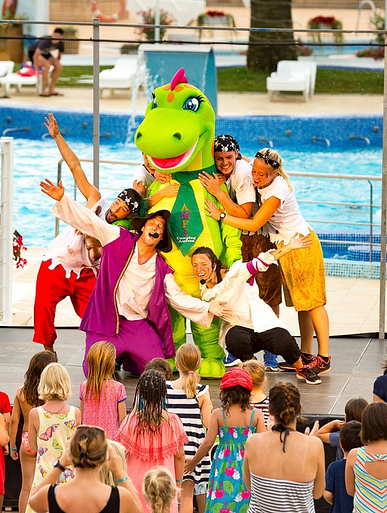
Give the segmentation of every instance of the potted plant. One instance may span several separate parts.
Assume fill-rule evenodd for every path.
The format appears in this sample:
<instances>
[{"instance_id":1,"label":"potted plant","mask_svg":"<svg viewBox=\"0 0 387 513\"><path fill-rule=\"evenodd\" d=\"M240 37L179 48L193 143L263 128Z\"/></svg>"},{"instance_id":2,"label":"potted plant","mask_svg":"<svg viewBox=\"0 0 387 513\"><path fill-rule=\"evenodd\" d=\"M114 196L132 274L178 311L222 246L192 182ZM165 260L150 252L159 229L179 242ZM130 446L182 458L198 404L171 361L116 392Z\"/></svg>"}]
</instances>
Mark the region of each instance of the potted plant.
<instances>
[{"instance_id":1,"label":"potted plant","mask_svg":"<svg viewBox=\"0 0 387 513\"><path fill-rule=\"evenodd\" d=\"M140 11L137 13L142 19L142 23L145 25L155 25L155 13L154 9L150 8L148 10ZM173 25L176 21L172 15L167 11L160 9L160 25L165 26ZM137 33L141 36L145 36L148 41L155 41L155 27L142 27L137 29ZM160 27L160 40L164 40L163 39L165 35L166 29Z\"/></svg>"},{"instance_id":2,"label":"potted plant","mask_svg":"<svg viewBox=\"0 0 387 513\"><path fill-rule=\"evenodd\" d=\"M320 15L313 18L308 21L308 28L313 29L330 29L337 30L343 28L342 22L334 17L333 16L325 17ZM342 31L336 33L332 33L332 38L335 43L342 43L344 39ZM321 37L321 33L311 33L310 36L313 42L317 42L321 44L322 40Z\"/></svg>"},{"instance_id":3,"label":"potted plant","mask_svg":"<svg viewBox=\"0 0 387 513\"><path fill-rule=\"evenodd\" d=\"M218 25L226 25L230 27L236 27L235 20L233 16L222 11L209 10L204 13L200 14L197 19L197 26Z\"/></svg>"},{"instance_id":4,"label":"potted plant","mask_svg":"<svg viewBox=\"0 0 387 513\"><path fill-rule=\"evenodd\" d=\"M3 34L9 37L6 40L6 49L8 53L9 60L19 63L23 62L24 53L23 48L24 43L23 34L23 24L18 22L23 20L27 20L29 18L23 14L15 15L12 10L6 10L2 17L3 20L8 20L11 22L3 25L2 33Z\"/></svg>"},{"instance_id":5,"label":"potted plant","mask_svg":"<svg viewBox=\"0 0 387 513\"><path fill-rule=\"evenodd\" d=\"M75 27L71 26L66 26L64 27L63 28L63 36L65 40L64 43L65 47L65 53L70 54L78 54L79 50L78 30ZM71 39L71 41L66 40L67 39Z\"/></svg>"}]
</instances>

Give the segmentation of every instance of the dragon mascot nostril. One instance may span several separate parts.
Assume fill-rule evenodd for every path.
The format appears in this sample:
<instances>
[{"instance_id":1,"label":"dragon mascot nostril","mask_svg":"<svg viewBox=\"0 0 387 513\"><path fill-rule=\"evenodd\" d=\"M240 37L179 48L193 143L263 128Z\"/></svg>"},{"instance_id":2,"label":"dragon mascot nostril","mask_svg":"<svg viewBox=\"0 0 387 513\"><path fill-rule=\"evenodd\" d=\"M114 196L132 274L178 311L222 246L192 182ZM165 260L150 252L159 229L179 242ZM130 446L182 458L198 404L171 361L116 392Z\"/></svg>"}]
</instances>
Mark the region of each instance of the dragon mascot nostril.
<instances>
[{"instance_id":1,"label":"dragon mascot nostril","mask_svg":"<svg viewBox=\"0 0 387 513\"><path fill-rule=\"evenodd\" d=\"M192 270L191 255L196 248L202 246L210 247L221 261L229 267L235 261L241 259L240 230L226 225L206 216L204 205L207 198L214 202L221 208L220 204L201 184L197 177L203 170L211 173L216 172L213 154L213 146L215 130L215 113L208 100L198 88L189 84L182 67L175 75L170 83L156 89L153 94L153 99L147 108L144 120L138 128L134 139L137 146L147 157L152 167L161 172L171 174L174 182L180 184L179 191L176 197L165 197L149 210L151 212L161 209L169 210L172 214L169 225L173 241L173 250L164 255L168 263L175 271L175 278L180 287L188 294L200 297L199 283ZM215 319L209 329L190 323L194 341L201 351L203 359L199 373L205 377L221 377L225 371L223 363L224 352L219 343L220 319ZM173 329L173 336L176 349L186 341L186 319L170 307ZM148 190L150 196L168 186L155 180Z\"/></svg>"}]
</instances>

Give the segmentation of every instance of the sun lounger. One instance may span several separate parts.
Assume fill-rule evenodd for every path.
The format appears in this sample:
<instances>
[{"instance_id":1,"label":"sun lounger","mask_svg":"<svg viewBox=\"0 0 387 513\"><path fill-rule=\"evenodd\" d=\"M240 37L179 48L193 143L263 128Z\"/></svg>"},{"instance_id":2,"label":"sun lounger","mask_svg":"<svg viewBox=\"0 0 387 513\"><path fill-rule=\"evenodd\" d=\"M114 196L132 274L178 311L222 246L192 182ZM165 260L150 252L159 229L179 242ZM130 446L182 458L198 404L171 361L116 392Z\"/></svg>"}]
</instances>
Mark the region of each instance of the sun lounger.
<instances>
[{"instance_id":1,"label":"sun lounger","mask_svg":"<svg viewBox=\"0 0 387 513\"><path fill-rule=\"evenodd\" d=\"M304 101L307 101L309 97L313 97L314 93L317 66L315 61L296 61L284 60L277 63L277 71L271 74L271 76L267 78L267 88L270 100L272 100L275 92L302 92L303 94Z\"/></svg>"},{"instance_id":2,"label":"sun lounger","mask_svg":"<svg viewBox=\"0 0 387 513\"><path fill-rule=\"evenodd\" d=\"M36 74L33 67L31 62L26 62L21 70L17 73L12 73L13 69L14 63L13 64L11 72L0 78L0 82L4 87L5 96L9 93L11 86L15 86L18 92L22 88L20 87L29 85L36 86L38 94L40 93L41 81ZM50 66L50 73L52 70L54 66ZM1 66L1 60L0 63Z\"/></svg>"},{"instance_id":3,"label":"sun lounger","mask_svg":"<svg viewBox=\"0 0 387 513\"><path fill-rule=\"evenodd\" d=\"M109 89L113 92L116 89L128 89L132 88L134 78L137 71L137 62L133 61L133 59L122 57L117 60L113 68L101 71L99 76L100 86L100 97L102 97L102 93L104 89Z\"/></svg>"}]
</instances>

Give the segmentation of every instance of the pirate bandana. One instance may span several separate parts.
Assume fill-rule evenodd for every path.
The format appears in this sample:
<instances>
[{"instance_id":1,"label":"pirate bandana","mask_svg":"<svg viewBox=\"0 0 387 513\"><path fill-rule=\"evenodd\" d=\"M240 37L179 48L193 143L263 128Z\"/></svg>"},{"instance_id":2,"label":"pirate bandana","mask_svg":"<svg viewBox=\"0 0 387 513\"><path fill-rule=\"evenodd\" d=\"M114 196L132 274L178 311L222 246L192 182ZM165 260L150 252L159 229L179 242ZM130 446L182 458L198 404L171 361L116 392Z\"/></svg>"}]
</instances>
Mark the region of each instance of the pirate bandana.
<instances>
[{"instance_id":1,"label":"pirate bandana","mask_svg":"<svg viewBox=\"0 0 387 513\"><path fill-rule=\"evenodd\" d=\"M227 134L223 134L225 135L220 135L215 138L214 143L214 152L231 152L229 151L239 152L240 148L238 142L231 136Z\"/></svg>"},{"instance_id":2,"label":"pirate bandana","mask_svg":"<svg viewBox=\"0 0 387 513\"><path fill-rule=\"evenodd\" d=\"M131 213L138 213L140 209L140 202L138 198L137 200L138 193L133 189L127 188L129 189L125 189L118 194L117 198L118 198L124 201L129 208Z\"/></svg>"}]
</instances>

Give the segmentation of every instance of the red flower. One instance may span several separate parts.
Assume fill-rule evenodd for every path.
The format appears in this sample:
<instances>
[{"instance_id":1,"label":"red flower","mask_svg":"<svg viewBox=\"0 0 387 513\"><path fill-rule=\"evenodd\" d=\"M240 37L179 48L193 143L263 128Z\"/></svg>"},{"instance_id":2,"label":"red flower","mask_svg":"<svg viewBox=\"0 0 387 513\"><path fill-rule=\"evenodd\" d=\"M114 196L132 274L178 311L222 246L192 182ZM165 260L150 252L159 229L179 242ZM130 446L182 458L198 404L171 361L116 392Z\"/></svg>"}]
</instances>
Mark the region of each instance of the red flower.
<instances>
[{"instance_id":1,"label":"red flower","mask_svg":"<svg viewBox=\"0 0 387 513\"><path fill-rule=\"evenodd\" d=\"M243 499L248 499L250 496L250 491L248 490L243 490L241 494Z\"/></svg>"},{"instance_id":2,"label":"red flower","mask_svg":"<svg viewBox=\"0 0 387 513\"><path fill-rule=\"evenodd\" d=\"M27 264L27 260L21 257L21 251L23 250L27 250L27 246L26 248L23 243L23 239L19 232L16 229L13 234L13 258L16 263L16 268L22 267L20 268L22 268Z\"/></svg>"}]
</instances>

